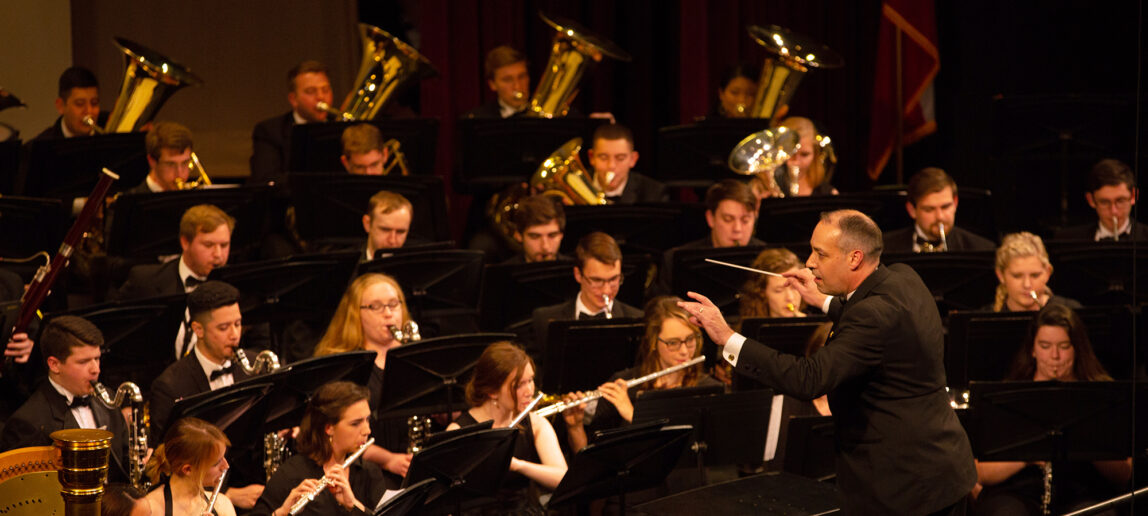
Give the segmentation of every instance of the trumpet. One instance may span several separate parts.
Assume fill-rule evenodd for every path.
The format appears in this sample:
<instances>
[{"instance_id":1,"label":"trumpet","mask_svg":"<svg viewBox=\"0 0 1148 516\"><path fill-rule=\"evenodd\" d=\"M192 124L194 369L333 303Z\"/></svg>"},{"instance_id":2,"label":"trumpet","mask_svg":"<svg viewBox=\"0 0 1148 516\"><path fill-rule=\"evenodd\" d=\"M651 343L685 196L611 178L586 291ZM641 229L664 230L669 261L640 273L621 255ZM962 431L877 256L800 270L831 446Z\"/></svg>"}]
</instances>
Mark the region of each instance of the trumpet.
<instances>
[{"instance_id":1,"label":"trumpet","mask_svg":"<svg viewBox=\"0 0 1148 516\"><path fill-rule=\"evenodd\" d=\"M578 406L602 397L602 392L595 390L578 399L569 402L561 401L556 402L534 411L533 413L543 417L548 417L573 407ZM674 366L637 378L626 381L627 389L639 385L654 380L662 376L676 372L701 363L706 359L705 355L701 355L687 362ZM544 397L544 401L548 401ZM556 399L552 397L549 399Z\"/></svg>"},{"instance_id":2,"label":"trumpet","mask_svg":"<svg viewBox=\"0 0 1148 516\"><path fill-rule=\"evenodd\" d=\"M289 512L290 516L296 516L309 503L325 489L330 483L329 477L325 476L319 481L319 485L311 492L301 497L291 508ZM347 468L371 446L376 440L372 436L362 445L342 463L342 468Z\"/></svg>"},{"instance_id":3,"label":"trumpet","mask_svg":"<svg viewBox=\"0 0 1148 516\"><path fill-rule=\"evenodd\" d=\"M119 410L130 404L132 419L132 424L129 430L129 483L142 492L147 492L150 487L150 483L144 474L146 465L144 461L148 450L147 417L141 392L138 386L131 382L124 382L117 389L114 398L110 395L104 386L96 381L90 382L94 390L96 400L110 410Z\"/></svg>"},{"instance_id":4,"label":"trumpet","mask_svg":"<svg viewBox=\"0 0 1148 516\"><path fill-rule=\"evenodd\" d=\"M207 505L201 515L202 516L211 516L214 506L219 494L221 491L228 473L230 469L225 469L221 474L210 496L207 500Z\"/></svg>"}]
</instances>

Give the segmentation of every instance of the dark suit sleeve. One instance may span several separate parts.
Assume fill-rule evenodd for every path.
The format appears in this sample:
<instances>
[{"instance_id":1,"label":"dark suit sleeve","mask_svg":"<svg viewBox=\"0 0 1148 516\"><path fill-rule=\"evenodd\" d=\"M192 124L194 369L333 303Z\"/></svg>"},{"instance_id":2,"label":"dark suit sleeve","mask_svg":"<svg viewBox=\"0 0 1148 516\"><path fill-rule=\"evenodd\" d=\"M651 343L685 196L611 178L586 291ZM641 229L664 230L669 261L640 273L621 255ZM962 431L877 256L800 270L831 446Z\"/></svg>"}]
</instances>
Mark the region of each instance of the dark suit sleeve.
<instances>
[{"instance_id":1,"label":"dark suit sleeve","mask_svg":"<svg viewBox=\"0 0 1148 516\"><path fill-rule=\"evenodd\" d=\"M149 395L150 425L149 436L157 442L162 442L166 423L175 402L175 395L173 385L169 382L166 374L161 374L160 378L153 382Z\"/></svg>"},{"instance_id":2,"label":"dark suit sleeve","mask_svg":"<svg viewBox=\"0 0 1148 516\"><path fill-rule=\"evenodd\" d=\"M50 445L51 441L42 433L40 425L16 414L4 424L3 432L0 436L0 452L31 446L43 446Z\"/></svg>"}]
</instances>

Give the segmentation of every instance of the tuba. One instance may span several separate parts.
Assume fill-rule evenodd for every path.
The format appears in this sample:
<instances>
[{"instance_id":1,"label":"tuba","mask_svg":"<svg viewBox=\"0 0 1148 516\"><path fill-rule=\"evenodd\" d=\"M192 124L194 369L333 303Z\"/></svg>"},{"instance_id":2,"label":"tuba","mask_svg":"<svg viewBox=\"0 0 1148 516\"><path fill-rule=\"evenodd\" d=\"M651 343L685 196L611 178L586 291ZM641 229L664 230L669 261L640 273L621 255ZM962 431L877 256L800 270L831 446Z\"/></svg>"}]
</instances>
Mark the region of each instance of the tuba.
<instances>
[{"instance_id":1,"label":"tuba","mask_svg":"<svg viewBox=\"0 0 1148 516\"><path fill-rule=\"evenodd\" d=\"M540 12L541 19L557 31L552 46L549 60L535 92L525 113L528 116L547 118L564 117L568 113L570 104L578 93L578 86L582 76L591 64L599 62L606 56L625 62L631 61L630 55L610 41L595 35L576 23L556 16L548 16Z\"/></svg>"},{"instance_id":2,"label":"tuba","mask_svg":"<svg viewBox=\"0 0 1148 516\"><path fill-rule=\"evenodd\" d=\"M784 106L788 104L803 77L809 68L839 68L845 63L840 56L828 48L810 39L775 25L759 26L753 25L748 28L749 36L773 55L766 58L763 64L753 107L749 114L750 117L771 118Z\"/></svg>"},{"instance_id":3,"label":"tuba","mask_svg":"<svg viewBox=\"0 0 1148 516\"><path fill-rule=\"evenodd\" d=\"M793 175L797 168L785 167L786 162L793 156L799 145L799 139L797 133L785 127L780 127L772 129L766 129L749 135L736 145L728 157L728 166L735 173L754 176L754 180L761 181L770 197L784 197L792 194L792 190L782 188L782 183L775 174L783 169ZM788 184L791 188L797 186L796 176Z\"/></svg>"},{"instance_id":4,"label":"tuba","mask_svg":"<svg viewBox=\"0 0 1148 516\"><path fill-rule=\"evenodd\" d=\"M148 48L123 38L115 38L115 44L125 53L125 69L123 82L115 106L109 116L105 127L100 132L113 133L132 132L153 119L158 110L174 92L187 85L202 85L202 80L185 67Z\"/></svg>"},{"instance_id":5,"label":"tuba","mask_svg":"<svg viewBox=\"0 0 1148 516\"><path fill-rule=\"evenodd\" d=\"M150 487L150 482L145 475L145 459L148 449L147 416L141 392L138 386L131 382L124 382L117 388L114 398L110 395L104 386L98 382L92 382L96 400L105 407L114 412L127 406L131 408L131 426L128 437L129 457L129 481L131 485L142 492L147 492Z\"/></svg>"},{"instance_id":6,"label":"tuba","mask_svg":"<svg viewBox=\"0 0 1148 516\"><path fill-rule=\"evenodd\" d=\"M359 71L353 87L340 108L335 113L342 121L369 120L376 118L379 112L394 100L399 92L418 79L433 77L438 73L430 61L408 44L377 27L360 23L359 30L363 51Z\"/></svg>"}]
</instances>

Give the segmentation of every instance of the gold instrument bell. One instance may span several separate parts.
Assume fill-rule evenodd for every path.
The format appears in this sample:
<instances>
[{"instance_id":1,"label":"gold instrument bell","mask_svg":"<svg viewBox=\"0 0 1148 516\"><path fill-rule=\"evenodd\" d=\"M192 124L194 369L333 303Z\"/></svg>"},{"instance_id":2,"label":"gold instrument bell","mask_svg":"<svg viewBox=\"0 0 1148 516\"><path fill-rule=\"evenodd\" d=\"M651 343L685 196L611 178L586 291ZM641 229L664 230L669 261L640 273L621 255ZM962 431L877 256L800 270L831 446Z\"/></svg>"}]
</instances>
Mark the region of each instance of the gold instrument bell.
<instances>
[{"instance_id":1,"label":"gold instrument bell","mask_svg":"<svg viewBox=\"0 0 1148 516\"><path fill-rule=\"evenodd\" d=\"M772 55L766 58L763 64L754 105L748 116L759 118L772 118L782 106L787 105L797 88L801 80L809 68L837 68L843 66L844 60L829 48L808 38L776 25L757 26L753 25L748 28L749 36L765 48Z\"/></svg>"},{"instance_id":2,"label":"gold instrument bell","mask_svg":"<svg viewBox=\"0 0 1148 516\"><path fill-rule=\"evenodd\" d=\"M764 182L771 197L785 197L786 193L775 176L775 171L784 165L795 153L799 145L799 137L797 132L783 126L764 130L749 135L736 145L729 155L727 162L730 169L736 173L743 175L756 175Z\"/></svg>"},{"instance_id":3,"label":"gold instrument bell","mask_svg":"<svg viewBox=\"0 0 1148 516\"><path fill-rule=\"evenodd\" d=\"M582 138L575 138L568 141L543 161L530 180L530 186L536 191L540 190L545 194L559 196L566 205L607 205L605 194L581 162L579 154L582 146Z\"/></svg>"},{"instance_id":4,"label":"gold instrument bell","mask_svg":"<svg viewBox=\"0 0 1148 516\"><path fill-rule=\"evenodd\" d=\"M384 30L367 24L359 23L359 30L362 47L362 58L357 78L337 114L344 120L372 120L396 98L397 93L417 79L428 78L439 74L431 62L412 47Z\"/></svg>"},{"instance_id":5,"label":"gold instrument bell","mask_svg":"<svg viewBox=\"0 0 1148 516\"><path fill-rule=\"evenodd\" d=\"M146 123L152 120L159 109L174 92L188 85L201 85L203 81L187 68L148 48L123 38L115 38L115 44L125 53L125 67L123 83L115 105L102 132L113 133L134 132Z\"/></svg>"},{"instance_id":6,"label":"gold instrument bell","mask_svg":"<svg viewBox=\"0 0 1148 516\"><path fill-rule=\"evenodd\" d=\"M578 92L578 86L582 76L589 67L607 57L626 62L631 61L631 56L612 42L596 35L574 22L557 16L549 16L540 12L541 19L557 31L552 46L549 60L525 115L546 118L563 117L567 115L571 103Z\"/></svg>"}]
</instances>

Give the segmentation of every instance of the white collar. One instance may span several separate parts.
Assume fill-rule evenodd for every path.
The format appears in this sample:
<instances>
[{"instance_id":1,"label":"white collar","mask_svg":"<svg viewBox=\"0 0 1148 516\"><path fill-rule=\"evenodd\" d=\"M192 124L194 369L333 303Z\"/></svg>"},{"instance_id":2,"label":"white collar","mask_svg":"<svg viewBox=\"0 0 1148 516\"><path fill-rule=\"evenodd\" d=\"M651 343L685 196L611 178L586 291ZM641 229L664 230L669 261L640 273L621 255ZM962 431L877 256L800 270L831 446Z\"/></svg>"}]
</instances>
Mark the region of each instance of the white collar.
<instances>
[{"instance_id":1,"label":"white collar","mask_svg":"<svg viewBox=\"0 0 1148 516\"><path fill-rule=\"evenodd\" d=\"M591 312L581 299L581 290L576 294L576 299L574 316L576 320L579 314L584 314L588 316L592 316L596 315L605 311L604 307L600 312Z\"/></svg>"},{"instance_id":2,"label":"white collar","mask_svg":"<svg viewBox=\"0 0 1148 516\"><path fill-rule=\"evenodd\" d=\"M188 277L194 277L201 281L206 281L207 277L202 277L194 273L187 265L184 260L182 254L179 259L178 267L179 277L182 285L183 285L186 292L190 293L194 288L189 289L185 286Z\"/></svg>"},{"instance_id":3,"label":"white collar","mask_svg":"<svg viewBox=\"0 0 1148 516\"><path fill-rule=\"evenodd\" d=\"M515 108L503 102L503 101L500 97L498 100L500 115L503 118L508 118L520 112L525 110L526 105L521 109Z\"/></svg>"},{"instance_id":4,"label":"white collar","mask_svg":"<svg viewBox=\"0 0 1148 516\"><path fill-rule=\"evenodd\" d=\"M300 115L294 110L292 110L293 119L295 124L300 125L309 123L308 121Z\"/></svg>"},{"instance_id":5,"label":"white collar","mask_svg":"<svg viewBox=\"0 0 1148 516\"><path fill-rule=\"evenodd\" d=\"M163 187L159 183L155 181L150 173L145 177L145 182L150 192L155 193L164 192Z\"/></svg>"},{"instance_id":6,"label":"white collar","mask_svg":"<svg viewBox=\"0 0 1148 516\"><path fill-rule=\"evenodd\" d=\"M231 360L225 360L223 364L217 364L211 361L198 351L198 345L193 347L193 352L201 367L205 375L210 379L211 373L222 368L227 368L231 366Z\"/></svg>"},{"instance_id":7,"label":"white collar","mask_svg":"<svg viewBox=\"0 0 1148 516\"><path fill-rule=\"evenodd\" d=\"M1097 225L1098 227L1094 235L1094 240L1098 241L1104 238L1115 238L1119 235L1120 236L1131 233L1131 227L1132 219L1130 215L1123 226L1114 232L1109 230L1102 224L1098 221Z\"/></svg>"},{"instance_id":8,"label":"white collar","mask_svg":"<svg viewBox=\"0 0 1148 516\"><path fill-rule=\"evenodd\" d=\"M76 396L61 385L56 382L49 375L48 380L53 388L60 394L65 397L68 404L70 405Z\"/></svg>"},{"instance_id":9,"label":"white collar","mask_svg":"<svg viewBox=\"0 0 1148 516\"><path fill-rule=\"evenodd\" d=\"M77 136L69 130L65 121L61 115L60 122L62 132L65 138L72 138Z\"/></svg>"}]
</instances>

